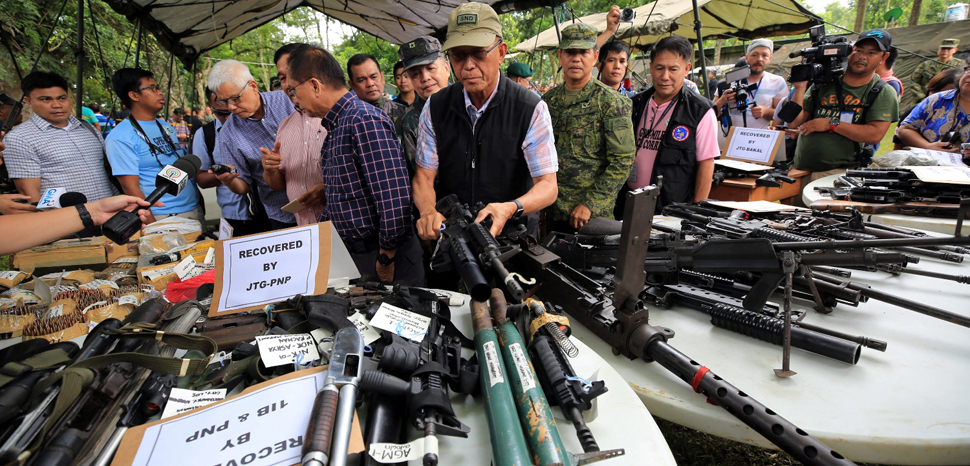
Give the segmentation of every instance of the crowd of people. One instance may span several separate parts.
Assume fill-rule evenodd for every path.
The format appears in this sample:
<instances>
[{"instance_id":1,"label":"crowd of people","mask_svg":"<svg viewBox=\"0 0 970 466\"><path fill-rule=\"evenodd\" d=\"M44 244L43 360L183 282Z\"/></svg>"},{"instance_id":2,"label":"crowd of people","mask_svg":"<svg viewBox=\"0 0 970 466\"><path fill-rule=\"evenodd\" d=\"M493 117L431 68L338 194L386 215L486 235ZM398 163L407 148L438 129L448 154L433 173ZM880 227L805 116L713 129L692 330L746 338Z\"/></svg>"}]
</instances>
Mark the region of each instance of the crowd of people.
<instances>
[{"instance_id":1,"label":"crowd of people","mask_svg":"<svg viewBox=\"0 0 970 466\"><path fill-rule=\"evenodd\" d=\"M622 219L624 193L664 180L659 205L703 200L710 194L721 108L729 111L731 125L767 129L785 101L797 102L803 110L788 126L797 141L793 165L819 176L859 164L860 153L879 142L899 116L898 98L903 86L891 73L895 54L890 33L880 29L865 31L854 44L843 76L823 86L793 83L767 71L775 47L769 39L752 40L743 61L750 69L744 84L756 84L748 107L739 112L731 89L707 99L688 79L694 57L691 43L678 35L661 39L649 49L650 88L633 94L629 80L630 48L612 37L619 25L620 7L609 9L605 33L579 22L563 28L557 56L564 77L562 84L546 91L531 84L532 68L517 62L500 71L508 51L497 14L489 5L471 2L460 5L450 15L446 41L426 36L401 45L392 73L399 94L392 100L385 92L385 76L376 57L358 53L342 66L329 51L312 44L286 44L274 54L280 90L261 91L247 65L231 59L217 62L206 77L206 109L176 109L169 121L156 117L165 105L164 92L149 70L122 68L112 75L113 90L129 113L115 122L91 105L93 120L71 116L66 79L52 72L33 72L22 80L23 99L34 115L3 138L3 160L20 194L0 196L0 214L30 212L44 189L56 186L83 193L91 202L77 209L78 225L97 226L112 209L132 208L154 188L159 170L191 152L203 163L189 187L142 212L144 223L174 215L206 222L200 189L215 188L221 214L240 236L330 220L361 273L389 282L444 285L455 278L439 276L425 267L445 218L435 207L438 200L451 194L470 206L481 205L476 222L488 218L494 236L520 229L539 235L541 212L545 231L576 231L594 218ZM941 71L907 92L929 94L898 126L898 136L906 145L954 151L951 140L970 141L970 69L952 57L953 41L943 41L939 58L945 69L923 63L919 76ZM950 91L938 84L950 72ZM10 217L0 217L0 229L11 223Z\"/></svg>"}]
</instances>

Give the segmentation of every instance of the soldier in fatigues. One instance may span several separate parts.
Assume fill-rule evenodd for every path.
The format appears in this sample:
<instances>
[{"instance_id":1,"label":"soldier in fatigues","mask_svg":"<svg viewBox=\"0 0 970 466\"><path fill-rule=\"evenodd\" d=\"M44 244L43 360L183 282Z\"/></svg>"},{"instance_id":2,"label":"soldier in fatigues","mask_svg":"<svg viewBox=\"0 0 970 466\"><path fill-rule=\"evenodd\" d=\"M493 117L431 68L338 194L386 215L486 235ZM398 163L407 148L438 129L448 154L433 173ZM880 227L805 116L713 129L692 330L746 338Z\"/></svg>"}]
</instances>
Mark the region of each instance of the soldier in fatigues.
<instances>
[{"instance_id":1,"label":"soldier in fatigues","mask_svg":"<svg viewBox=\"0 0 970 466\"><path fill-rule=\"evenodd\" d=\"M415 171L415 155L417 151L418 125L421 113L427 100L435 93L448 86L448 80L450 73L450 66L441 52L440 42L435 37L425 36L402 45L398 55L404 66L403 71L405 79L409 79L416 94L414 102L409 106L403 116L397 120L396 130L401 138L409 173L413 179Z\"/></svg>"},{"instance_id":2,"label":"soldier in fatigues","mask_svg":"<svg viewBox=\"0 0 970 466\"><path fill-rule=\"evenodd\" d=\"M942 71L951 68L956 68L961 69L967 65L963 59L953 58L959 44L959 39L946 39L941 42L938 52L938 61L923 61L915 69L912 79L916 85L913 90L917 103L926 97L926 86L932 78Z\"/></svg>"},{"instance_id":3,"label":"soldier in fatigues","mask_svg":"<svg viewBox=\"0 0 970 466\"><path fill-rule=\"evenodd\" d=\"M617 193L629 175L634 159L635 146L632 118L632 102L598 80L592 79L592 70L597 61L596 32L592 27L578 22L563 29L558 55L565 79L565 83L549 91L543 97L550 109L560 166L559 193L555 204L546 212L549 231L572 231L580 228L593 217L613 218L613 210Z\"/></svg>"}]
</instances>

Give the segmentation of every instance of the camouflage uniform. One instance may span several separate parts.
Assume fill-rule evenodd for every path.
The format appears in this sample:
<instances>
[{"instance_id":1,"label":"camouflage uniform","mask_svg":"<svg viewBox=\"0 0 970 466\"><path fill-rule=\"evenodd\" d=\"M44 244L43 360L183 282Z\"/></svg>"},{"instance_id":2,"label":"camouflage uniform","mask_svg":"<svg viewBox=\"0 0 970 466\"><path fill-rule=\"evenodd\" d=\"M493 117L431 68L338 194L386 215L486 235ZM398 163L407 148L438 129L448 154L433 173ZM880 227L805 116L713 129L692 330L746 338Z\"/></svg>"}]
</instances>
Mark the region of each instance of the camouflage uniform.
<instances>
[{"instance_id":1,"label":"camouflage uniform","mask_svg":"<svg viewBox=\"0 0 970 466\"><path fill-rule=\"evenodd\" d=\"M391 119L395 123L406 111L407 107L401 103L395 102L383 95L377 102L371 104L383 110Z\"/></svg>"},{"instance_id":2,"label":"camouflage uniform","mask_svg":"<svg viewBox=\"0 0 970 466\"><path fill-rule=\"evenodd\" d=\"M913 91L918 102L924 99L927 91L926 86L933 77L949 68L963 69L967 64L961 59L953 57L945 64L935 61L924 61L919 64L912 75L912 79L916 85ZM958 39L945 39L940 43L940 48L957 48L959 41Z\"/></svg>"},{"instance_id":3,"label":"camouflage uniform","mask_svg":"<svg viewBox=\"0 0 970 466\"><path fill-rule=\"evenodd\" d=\"M425 104L424 100L415 95L415 99L412 105L408 106L406 112L396 121L396 129L401 140L406 162L412 178L415 173L415 159L417 151L416 145L418 134L418 126L421 113Z\"/></svg>"},{"instance_id":4,"label":"camouflage uniform","mask_svg":"<svg viewBox=\"0 0 970 466\"><path fill-rule=\"evenodd\" d=\"M631 117L632 101L596 79L591 79L571 104L566 104L565 85L561 85L547 92L543 97L549 107L556 141L556 147L560 166L557 178L559 192L558 197L550 212L552 221L568 221L572 210L580 203L592 211L591 217L613 218L613 209L618 191L629 175L635 153L634 131Z\"/></svg>"}]
</instances>

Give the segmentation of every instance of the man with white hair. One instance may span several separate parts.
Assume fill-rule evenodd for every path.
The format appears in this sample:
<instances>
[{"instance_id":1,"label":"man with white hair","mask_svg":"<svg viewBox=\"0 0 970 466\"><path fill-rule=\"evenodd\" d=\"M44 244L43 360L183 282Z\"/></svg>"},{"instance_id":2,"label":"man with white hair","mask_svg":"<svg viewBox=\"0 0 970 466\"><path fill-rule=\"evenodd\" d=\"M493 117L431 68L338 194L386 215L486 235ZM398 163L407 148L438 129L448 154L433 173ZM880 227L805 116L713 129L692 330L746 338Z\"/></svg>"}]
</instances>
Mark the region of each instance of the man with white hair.
<instances>
[{"instance_id":1,"label":"man with white hair","mask_svg":"<svg viewBox=\"0 0 970 466\"><path fill-rule=\"evenodd\" d=\"M216 93L218 103L227 107L232 113L220 131L221 152L229 165L235 167L238 173L225 173L217 176L219 180L237 194L241 195L255 189L269 219L269 231L296 226L295 216L280 209L289 202L286 191L274 191L265 180L263 175L267 163L273 163L262 155L261 148L273 149L280 123L294 111L294 106L284 91L259 92L257 85L248 67L237 60L224 60L215 64L209 72L207 88Z\"/></svg>"},{"instance_id":2,"label":"man with white hair","mask_svg":"<svg viewBox=\"0 0 970 466\"><path fill-rule=\"evenodd\" d=\"M772 58L773 50L773 42L769 39L755 39L748 45L744 59L750 71L750 76L741 80L743 84L757 83L757 88L749 93L749 106L745 111L745 116L738 110L735 100L735 92L731 90L724 91L715 101L717 109L727 105L730 109L732 126L762 129L767 128L780 101L788 96L789 89L784 77L765 71Z\"/></svg>"}]
</instances>

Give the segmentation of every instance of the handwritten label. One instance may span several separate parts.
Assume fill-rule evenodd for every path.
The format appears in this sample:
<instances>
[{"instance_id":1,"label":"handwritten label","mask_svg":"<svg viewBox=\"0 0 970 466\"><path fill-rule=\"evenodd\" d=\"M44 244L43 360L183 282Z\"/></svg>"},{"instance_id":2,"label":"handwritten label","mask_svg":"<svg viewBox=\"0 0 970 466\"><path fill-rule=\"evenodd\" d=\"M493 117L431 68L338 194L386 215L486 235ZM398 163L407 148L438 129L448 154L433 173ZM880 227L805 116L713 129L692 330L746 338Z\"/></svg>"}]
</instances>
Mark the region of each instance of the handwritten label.
<instances>
[{"instance_id":1,"label":"handwritten label","mask_svg":"<svg viewBox=\"0 0 970 466\"><path fill-rule=\"evenodd\" d=\"M503 369L496 349L495 342L491 341L483 343L483 350L488 370L490 387L505 382Z\"/></svg>"},{"instance_id":2,"label":"handwritten label","mask_svg":"<svg viewBox=\"0 0 970 466\"><path fill-rule=\"evenodd\" d=\"M15 271L0 271L0 279L9 280L13 280L17 278L23 272Z\"/></svg>"},{"instance_id":3,"label":"handwritten label","mask_svg":"<svg viewBox=\"0 0 970 466\"><path fill-rule=\"evenodd\" d=\"M380 339L381 337L380 332L374 329L368 322L365 316L360 313L356 313L348 318L358 329L365 344L370 344Z\"/></svg>"},{"instance_id":4,"label":"handwritten label","mask_svg":"<svg viewBox=\"0 0 970 466\"><path fill-rule=\"evenodd\" d=\"M97 279L92 281L85 284L79 285L79 288L84 289L96 289L106 285L114 289L118 289L120 287L116 283L106 280Z\"/></svg>"},{"instance_id":5,"label":"handwritten label","mask_svg":"<svg viewBox=\"0 0 970 466\"><path fill-rule=\"evenodd\" d=\"M956 153L918 148L912 148L912 147L907 149L917 154L924 155L931 157L937 161L937 165L942 166L966 166L960 153Z\"/></svg>"},{"instance_id":6,"label":"handwritten label","mask_svg":"<svg viewBox=\"0 0 970 466\"><path fill-rule=\"evenodd\" d=\"M727 143L724 158L740 159L765 164L771 163L771 159L778 145L779 137L783 132L773 130L736 127L731 128L732 133Z\"/></svg>"},{"instance_id":7,"label":"handwritten label","mask_svg":"<svg viewBox=\"0 0 970 466\"><path fill-rule=\"evenodd\" d=\"M224 399L227 393L227 389L214 389L202 391L194 391L173 387L160 419L165 419Z\"/></svg>"},{"instance_id":8,"label":"handwritten label","mask_svg":"<svg viewBox=\"0 0 970 466\"><path fill-rule=\"evenodd\" d=\"M51 319L49 318L59 317L63 315L63 311L64 305L51 306L44 314L43 319Z\"/></svg>"},{"instance_id":9,"label":"handwritten label","mask_svg":"<svg viewBox=\"0 0 970 466\"><path fill-rule=\"evenodd\" d=\"M233 228L225 218L220 218L219 231L219 240L226 240L232 238Z\"/></svg>"},{"instance_id":10,"label":"handwritten label","mask_svg":"<svg viewBox=\"0 0 970 466\"><path fill-rule=\"evenodd\" d=\"M213 248L209 248L204 259L203 264L207 265L211 265L214 266L215 264L215 249Z\"/></svg>"},{"instance_id":11,"label":"handwritten label","mask_svg":"<svg viewBox=\"0 0 970 466\"><path fill-rule=\"evenodd\" d=\"M179 279L183 281L190 277L188 276L193 273L197 263L191 255L183 260L178 264L174 267L175 272Z\"/></svg>"},{"instance_id":12,"label":"handwritten label","mask_svg":"<svg viewBox=\"0 0 970 466\"><path fill-rule=\"evenodd\" d=\"M518 343L514 343L508 346L512 356L513 364L518 374L523 392L527 392L532 389L536 388L535 381L532 368L528 359L520 344Z\"/></svg>"},{"instance_id":13,"label":"handwritten label","mask_svg":"<svg viewBox=\"0 0 970 466\"><path fill-rule=\"evenodd\" d=\"M302 365L320 358L314 339L310 334L294 334L292 335L277 335L257 336L256 338L262 362L268 368L294 363L299 358Z\"/></svg>"},{"instance_id":14,"label":"handwritten label","mask_svg":"<svg viewBox=\"0 0 970 466\"><path fill-rule=\"evenodd\" d=\"M215 275L223 277L219 298L218 312L237 311L284 300L298 294L315 295L316 276L320 256L319 225L312 225L307 227L282 230L264 234L232 239L221 243L221 271Z\"/></svg>"},{"instance_id":15,"label":"handwritten label","mask_svg":"<svg viewBox=\"0 0 970 466\"><path fill-rule=\"evenodd\" d=\"M143 277L150 281L163 277L170 274L175 273L174 267L167 267L165 268L143 272Z\"/></svg>"},{"instance_id":16,"label":"handwritten label","mask_svg":"<svg viewBox=\"0 0 970 466\"><path fill-rule=\"evenodd\" d=\"M418 460L422 458L427 453L438 453L438 438L430 435L405 444L372 443L368 451L368 455L378 462L384 464Z\"/></svg>"},{"instance_id":17,"label":"handwritten label","mask_svg":"<svg viewBox=\"0 0 970 466\"><path fill-rule=\"evenodd\" d=\"M120 263L136 263L138 262L138 258L134 257L123 257L114 261L115 264Z\"/></svg>"},{"instance_id":18,"label":"handwritten label","mask_svg":"<svg viewBox=\"0 0 970 466\"><path fill-rule=\"evenodd\" d=\"M423 340L431 320L432 319L386 303L382 303L380 307L370 322L370 326L391 332L405 338L419 342Z\"/></svg>"},{"instance_id":19,"label":"handwritten label","mask_svg":"<svg viewBox=\"0 0 970 466\"><path fill-rule=\"evenodd\" d=\"M124 305L130 304L135 306L139 306L139 301L137 297L133 295L124 295L119 298L119 304Z\"/></svg>"}]
</instances>

